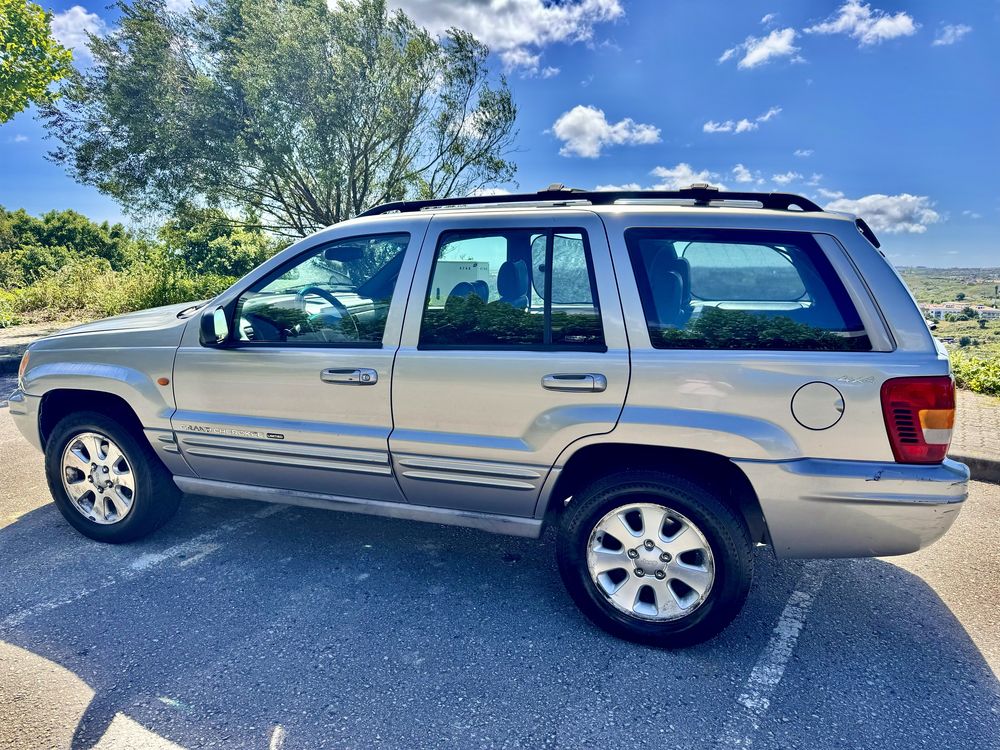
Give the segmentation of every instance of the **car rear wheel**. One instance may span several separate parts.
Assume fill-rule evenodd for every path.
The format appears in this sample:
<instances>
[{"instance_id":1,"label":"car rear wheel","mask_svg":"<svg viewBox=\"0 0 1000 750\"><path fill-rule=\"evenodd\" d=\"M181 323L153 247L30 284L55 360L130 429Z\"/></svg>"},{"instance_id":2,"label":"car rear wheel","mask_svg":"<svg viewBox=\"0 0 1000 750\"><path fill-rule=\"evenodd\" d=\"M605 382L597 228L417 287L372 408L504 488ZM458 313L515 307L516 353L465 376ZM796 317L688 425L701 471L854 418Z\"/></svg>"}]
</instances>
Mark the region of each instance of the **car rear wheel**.
<instances>
[{"instance_id":1,"label":"car rear wheel","mask_svg":"<svg viewBox=\"0 0 1000 750\"><path fill-rule=\"evenodd\" d=\"M54 428L46 444L46 471L49 488L57 506L68 522L84 535L101 542L120 543L141 538L163 525L176 511L181 495L172 478L145 439L111 417L94 412L81 412L64 417Z\"/></svg>"},{"instance_id":2,"label":"car rear wheel","mask_svg":"<svg viewBox=\"0 0 1000 750\"><path fill-rule=\"evenodd\" d=\"M563 515L558 538L558 560L561 576L573 600L592 621L614 635L645 644L668 647L689 645L709 639L730 623L743 606L752 580L753 546L744 520L710 491L686 478L653 471L627 471L600 479L573 498Z\"/></svg>"}]
</instances>

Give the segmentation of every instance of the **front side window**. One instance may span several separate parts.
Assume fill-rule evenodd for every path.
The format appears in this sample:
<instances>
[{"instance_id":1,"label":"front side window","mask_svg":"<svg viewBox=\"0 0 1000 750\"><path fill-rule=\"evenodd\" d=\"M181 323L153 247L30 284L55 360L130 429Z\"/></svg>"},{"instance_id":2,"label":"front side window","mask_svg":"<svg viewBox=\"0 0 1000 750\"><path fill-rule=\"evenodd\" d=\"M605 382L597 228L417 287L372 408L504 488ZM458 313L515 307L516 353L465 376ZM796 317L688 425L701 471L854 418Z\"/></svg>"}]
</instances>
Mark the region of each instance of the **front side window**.
<instances>
[{"instance_id":1,"label":"front side window","mask_svg":"<svg viewBox=\"0 0 1000 750\"><path fill-rule=\"evenodd\" d=\"M518 230L460 231L443 233L438 243L418 341L422 348L535 348L604 349L604 338L586 237L582 230Z\"/></svg>"},{"instance_id":2,"label":"front side window","mask_svg":"<svg viewBox=\"0 0 1000 750\"><path fill-rule=\"evenodd\" d=\"M806 233L747 230L629 229L626 239L653 347L665 349L694 349L871 351L871 344L858 314L836 272L812 236Z\"/></svg>"},{"instance_id":3,"label":"front side window","mask_svg":"<svg viewBox=\"0 0 1000 750\"><path fill-rule=\"evenodd\" d=\"M352 238L325 244L294 259L257 282L240 297L236 306L236 341L298 345L380 345L393 292L409 239L409 234L400 233Z\"/></svg>"}]
</instances>

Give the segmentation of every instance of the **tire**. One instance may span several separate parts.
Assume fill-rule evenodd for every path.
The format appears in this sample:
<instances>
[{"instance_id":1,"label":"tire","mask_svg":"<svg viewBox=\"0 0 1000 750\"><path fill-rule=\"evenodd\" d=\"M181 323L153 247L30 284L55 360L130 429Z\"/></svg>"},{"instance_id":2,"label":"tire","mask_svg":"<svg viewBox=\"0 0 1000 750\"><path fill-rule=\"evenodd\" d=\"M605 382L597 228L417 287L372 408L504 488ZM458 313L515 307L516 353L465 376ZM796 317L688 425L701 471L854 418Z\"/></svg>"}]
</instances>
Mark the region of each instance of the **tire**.
<instances>
[{"instance_id":1,"label":"tire","mask_svg":"<svg viewBox=\"0 0 1000 750\"><path fill-rule=\"evenodd\" d=\"M143 435L108 416L95 412L79 412L67 416L56 424L46 444L45 467L48 484L55 503L66 520L81 533L95 540L107 543L126 543L149 535L171 518L177 510L181 495L171 476ZM67 485L76 487L77 500L68 492ZM119 449L124 462L115 458L114 447ZM92 475L103 484L98 485L88 478ZM104 479L113 484L104 489ZM95 445L95 438L105 438Z\"/></svg>"},{"instance_id":2,"label":"tire","mask_svg":"<svg viewBox=\"0 0 1000 750\"><path fill-rule=\"evenodd\" d=\"M563 513L557 539L557 560L563 582L578 607L594 623L615 636L647 645L670 648L689 646L712 638L731 622L744 605L753 576L753 546L745 521L710 491L686 478L660 472L635 470L618 473L597 480L575 496ZM654 537L645 526L655 526L662 512L661 532Z\"/></svg>"}]
</instances>

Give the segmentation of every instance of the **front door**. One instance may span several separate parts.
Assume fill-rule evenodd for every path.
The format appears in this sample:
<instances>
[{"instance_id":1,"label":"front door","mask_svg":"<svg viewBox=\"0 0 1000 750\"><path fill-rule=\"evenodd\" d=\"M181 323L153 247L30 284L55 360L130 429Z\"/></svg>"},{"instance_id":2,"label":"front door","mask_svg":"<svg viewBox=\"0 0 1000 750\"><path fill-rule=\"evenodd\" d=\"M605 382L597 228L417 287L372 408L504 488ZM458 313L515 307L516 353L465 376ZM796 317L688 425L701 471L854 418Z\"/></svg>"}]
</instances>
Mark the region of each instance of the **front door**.
<instances>
[{"instance_id":1,"label":"front door","mask_svg":"<svg viewBox=\"0 0 1000 750\"><path fill-rule=\"evenodd\" d=\"M229 313L232 340L219 349L199 344L197 320L189 325L175 361L174 380L177 410L171 419L181 453L200 478L243 484L308 491L366 499L403 500L390 468L387 440L391 429L390 390L392 367L415 258L428 219L409 219L368 234L344 235L348 230L309 242L306 249L265 270L223 305Z\"/></svg>"},{"instance_id":2,"label":"front door","mask_svg":"<svg viewBox=\"0 0 1000 750\"><path fill-rule=\"evenodd\" d=\"M575 439L613 430L624 404L629 376L629 358L619 297L603 224L594 213L564 209L527 218L486 213L441 214L431 221L415 275L393 377L393 429L389 444L399 484L410 503L531 517L543 480L561 452Z\"/></svg>"}]
</instances>

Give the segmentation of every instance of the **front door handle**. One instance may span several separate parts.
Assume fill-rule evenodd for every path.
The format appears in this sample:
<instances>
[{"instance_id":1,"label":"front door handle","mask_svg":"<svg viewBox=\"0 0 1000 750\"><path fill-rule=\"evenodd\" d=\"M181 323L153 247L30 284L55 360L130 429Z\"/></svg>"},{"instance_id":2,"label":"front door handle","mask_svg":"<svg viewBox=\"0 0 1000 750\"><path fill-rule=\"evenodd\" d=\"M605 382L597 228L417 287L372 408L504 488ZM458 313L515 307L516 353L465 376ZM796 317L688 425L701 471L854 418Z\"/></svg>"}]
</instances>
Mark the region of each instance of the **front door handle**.
<instances>
[{"instance_id":1,"label":"front door handle","mask_svg":"<svg viewBox=\"0 0 1000 750\"><path fill-rule=\"evenodd\" d=\"M542 379L543 388L555 391L575 391L602 392L607 389L607 379L603 374L593 373L565 373L545 375Z\"/></svg>"},{"instance_id":2,"label":"front door handle","mask_svg":"<svg viewBox=\"0 0 1000 750\"><path fill-rule=\"evenodd\" d=\"M321 381L328 383L351 385L375 385L378 381L378 375L376 370L369 368L330 368L321 371Z\"/></svg>"}]
</instances>

